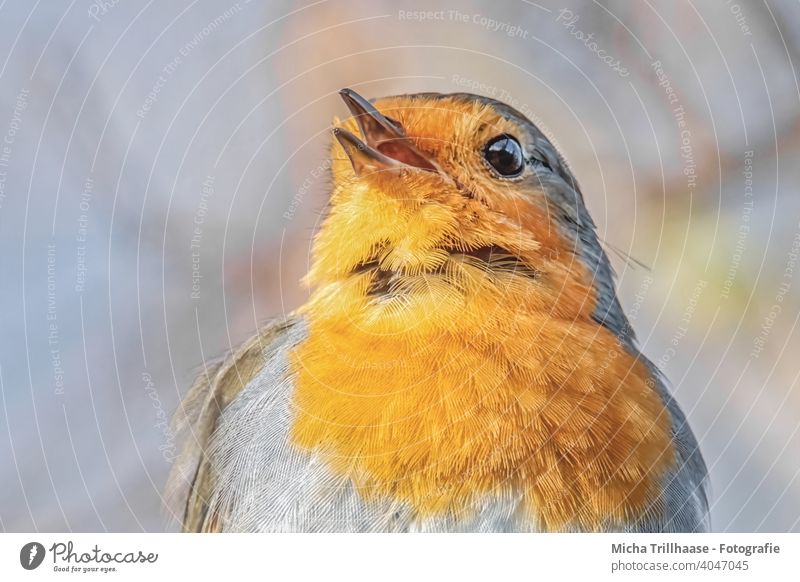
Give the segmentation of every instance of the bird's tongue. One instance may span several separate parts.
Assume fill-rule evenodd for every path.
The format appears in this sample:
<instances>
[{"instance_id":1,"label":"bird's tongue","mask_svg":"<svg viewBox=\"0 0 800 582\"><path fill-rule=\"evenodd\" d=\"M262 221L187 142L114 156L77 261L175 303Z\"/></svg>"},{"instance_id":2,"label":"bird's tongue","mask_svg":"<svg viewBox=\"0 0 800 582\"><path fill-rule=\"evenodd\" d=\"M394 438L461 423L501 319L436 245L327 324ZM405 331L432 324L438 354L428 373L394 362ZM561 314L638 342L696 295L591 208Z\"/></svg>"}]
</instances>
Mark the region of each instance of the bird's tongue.
<instances>
[{"instance_id":1,"label":"bird's tongue","mask_svg":"<svg viewBox=\"0 0 800 582\"><path fill-rule=\"evenodd\" d=\"M391 158L410 166L432 171L436 171L436 168L432 165L428 159L413 149L409 148L407 144L402 141L389 140L380 143L375 147L379 152Z\"/></svg>"}]
</instances>

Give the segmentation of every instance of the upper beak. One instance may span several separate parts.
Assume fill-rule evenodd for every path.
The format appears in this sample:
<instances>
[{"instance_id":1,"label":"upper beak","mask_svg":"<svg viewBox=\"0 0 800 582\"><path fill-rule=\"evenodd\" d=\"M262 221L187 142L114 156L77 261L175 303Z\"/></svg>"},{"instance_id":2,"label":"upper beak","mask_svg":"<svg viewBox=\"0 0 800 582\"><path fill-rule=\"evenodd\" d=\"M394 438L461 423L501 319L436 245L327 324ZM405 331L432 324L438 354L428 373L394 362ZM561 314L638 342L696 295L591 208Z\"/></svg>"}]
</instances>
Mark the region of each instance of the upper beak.
<instances>
[{"instance_id":1,"label":"upper beak","mask_svg":"<svg viewBox=\"0 0 800 582\"><path fill-rule=\"evenodd\" d=\"M430 171L439 172L438 167L424 154L418 150L406 135L403 129L380 113L371 103L352 90L345 88L340 91L340 95L356 120L364 142L350 132L341 128L334 128L334 134L350 159L357 176L366 171L376 171L410 167Z\"/></svg>"}]
</instances>

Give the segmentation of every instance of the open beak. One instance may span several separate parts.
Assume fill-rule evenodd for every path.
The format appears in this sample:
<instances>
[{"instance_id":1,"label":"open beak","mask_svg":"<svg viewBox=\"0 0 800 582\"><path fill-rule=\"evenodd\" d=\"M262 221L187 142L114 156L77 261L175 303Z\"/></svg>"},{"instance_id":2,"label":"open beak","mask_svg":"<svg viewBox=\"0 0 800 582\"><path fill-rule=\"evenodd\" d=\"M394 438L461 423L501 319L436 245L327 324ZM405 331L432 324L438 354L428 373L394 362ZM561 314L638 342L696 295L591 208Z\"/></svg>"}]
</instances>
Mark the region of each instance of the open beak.
<instances>
[{"instance_id":1,"label":"open beak","mask_svg":"<svg viewBox=\"0 0 800 582\"><path fill-rule=\"evenodd\" d=\"M424 154L417 149L401 127L383 115L368 101L350 89L341 89L340 94L357 122L363 141L350 132L341 128L334 128L334 134L348 156L357 175L369 172L407 168L414 168L439 173L438 167Z\"/></svg>"}]
</instances>

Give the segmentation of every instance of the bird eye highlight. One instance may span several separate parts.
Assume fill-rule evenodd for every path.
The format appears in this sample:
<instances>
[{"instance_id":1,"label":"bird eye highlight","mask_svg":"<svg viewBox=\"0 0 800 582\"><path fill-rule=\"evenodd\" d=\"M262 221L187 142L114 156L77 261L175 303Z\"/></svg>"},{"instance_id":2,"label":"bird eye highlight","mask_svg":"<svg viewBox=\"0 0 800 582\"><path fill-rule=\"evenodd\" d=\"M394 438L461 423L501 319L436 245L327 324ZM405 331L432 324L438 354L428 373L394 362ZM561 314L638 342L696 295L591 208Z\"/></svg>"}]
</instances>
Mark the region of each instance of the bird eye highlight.
<instances>
[{"instance_id":1,"label":"bird eye highlight","mask_svg":"<svg viewBox=\"0 0 800 582\"><path fill-rule=\"evenodd\" d=\"M512 177L521 174L524 169L525 164L525 160L522 148L520 144L513 136L506 134L502 134L490 140L484 148L484 158L493 169L502 176L507 177Z\"/></svg>"}]
</instances>

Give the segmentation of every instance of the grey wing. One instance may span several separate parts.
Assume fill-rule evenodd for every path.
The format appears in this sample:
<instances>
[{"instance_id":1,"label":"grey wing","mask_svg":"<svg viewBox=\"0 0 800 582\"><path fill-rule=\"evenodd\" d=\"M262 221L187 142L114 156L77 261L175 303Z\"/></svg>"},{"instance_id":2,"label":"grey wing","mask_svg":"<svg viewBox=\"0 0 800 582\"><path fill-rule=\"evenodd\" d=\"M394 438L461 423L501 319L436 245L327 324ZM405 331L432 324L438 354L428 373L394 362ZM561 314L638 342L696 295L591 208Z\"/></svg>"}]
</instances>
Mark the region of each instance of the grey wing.
<instances>
[{"instance_id":1,"label":"grey wing","mask_svg":"<svg viewBox=\"0 0 800 582\"><path fill-rule=\"evenodd\" d=\"M306 326L299 320L282 334L273 338L262 367L220 415L205 452L208 470L213 472L213 484L202 503L206 514L204 521L218 531L279 532L320 532L401 531L408 528L410 517L408 508L396 506L392 501L366 502L348 475L331 470L328 460L330 452L320 446L310 450L297 447L291 440L291 426L295 411L292 397L294 380L289 361L292 348L306 337Z\"/></svg>"},{"instance_id":2,"label":"grey wing","mask_svg":"<svg viewBox=\"0 0 800 582\"><path fill-rule=\"evenodd\" d=\"M708 474L699 446L684 414L677 402L668 390L658 370L650 363L654 378L657 382L657 389L665 404L672 420L672 436L676 454L676 463L674 468L666 477L663 486L663 494L647 514L631 531L648 532L707 532L710 528L708 498Z\"/></svg>"},{"instance_id":3,"label":"grey wing","mask_svg":"<svg viewBox=\"0 0 800 582\"><path fill-rule=\"evenodd\" d=\"M410 528L410 510L390 502L366 503L349 477L330 471L324 452L298 449L291 441L293 375L289 363L290 350L306 337L306 327L301 318L270 326L222 363L217 364L199 378L186 398L178 423L189 438L171 478L172 497L177 499L178 512L182 512L182 529L191 532L232 531L308 532L319 531L404 531Z\"/></svg>"},{"instance_id":4,"label":"grey wing","mask_svg":"<svg viewBox=\"0 0 800 582\"><path fill-rule=\"evenodd\" d=\"M252 379L267 365L270 358L270 349L276 342L280 343L297 323L292 320L271 322L236 351L223 360L208 364L195 381L177 411L173 423L182 447L172 469L167 488L167 498L181 524L182 530L190 532L219 531L221 524L211 504L217 484L217 474L210 457L210 445L223 413Z\"/></svg>"}]
</instances>

